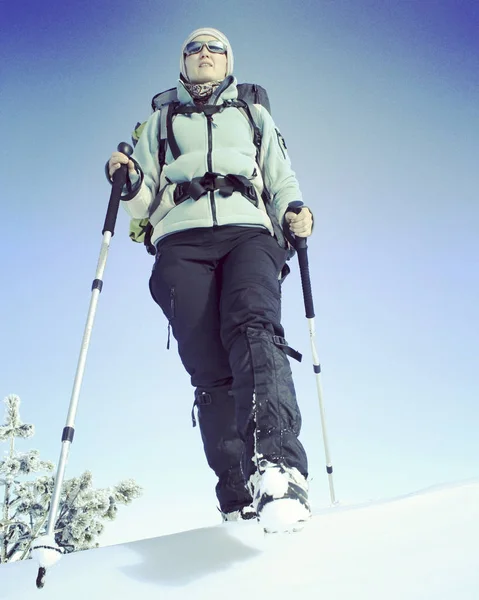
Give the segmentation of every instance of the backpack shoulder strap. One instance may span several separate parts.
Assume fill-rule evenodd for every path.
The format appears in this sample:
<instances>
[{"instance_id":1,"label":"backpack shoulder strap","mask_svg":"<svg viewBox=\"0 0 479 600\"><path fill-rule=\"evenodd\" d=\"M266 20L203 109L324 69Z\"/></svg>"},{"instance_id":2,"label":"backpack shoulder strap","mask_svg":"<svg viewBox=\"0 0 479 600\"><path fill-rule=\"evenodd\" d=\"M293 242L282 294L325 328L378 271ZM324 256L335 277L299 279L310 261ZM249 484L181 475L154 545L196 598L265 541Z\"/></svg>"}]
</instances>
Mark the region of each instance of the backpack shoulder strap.
<instances>
[{"instance_id":1,"label":"backpack shoulder strap","mask_svg":"<svg viewBox=\"0 0 479 600\"><path fill-rule=\"evenodd\" d=\"M173 133L173 117L176 111L178 104L177 102L172 102L167 107L165 106L161 108L160 126L160 150L163 145L165 154L166 154L166 140L175 160L181 155L180 150ZM163 163L160 157L160 164L161 168L164 166L165 158L163 155Z\"/></svg>"},{"instance_id":2,"label":"backpack shoulder strap","mask_svg":"<svg viewBox=\"0 0 479 600\"><path fill-rule=\"evenodd\" d=\"M173 107L177 101L177 92L176 88L172 88L154 96L151 102L152 112L160 111L158 134L158 157L160 170L160 174L166 162L166 153L169 130L171 139L174 139L172 135L171 119ZM130 219L130 238L134 241L139 242L143 242L149 254L156 255L156 249L151 242L153 227L148 219ZM132 136L133 145L136 145L146 123L137 123Z\"/></svg>"},{"instance_id":3,"label":"backpack shoulder strap","mask_svg":"<svg viewBox=\"0 0 479 600\"><path fill-rule=\"evenodd\" d=\"M151 104L153 112L160 110L159 129L158 134L159 156L160 172L164 166L166 161L166 149L168 143L175 158L177 153L179 157L179 149L174 138L172 128L172 120L174 108L178 103L177 92L177 88L172 88L156 95L152 99Z\"/></svg>"},{"instance_id":4,"label":"backpack shoulder strap","mask_svg":"<svg viewBox=\"0 0 479 600\"><path fill-rule=\"evenodd\" d=\"M259 162L262 140L262 133L260 128L254 117L257 109L252 105L259 104L265 108L271 114L271 109L268 94L264 88L256 84L243 83L237 85L238 93L238 100L236 104L239 109L251 125L253 132L253 139L256 149L256 161L259 166Z\"/></svg>"},{"instance_id":5,"label":"backpack shoulder strap","mask_svg":"<svg viewBox=\"0 0 479 600\"><path fill-rule=\"evenodd\" d=\"M238 84L238 100L234 105L241 111L252 127L253 135L253 139L256 149L256 162L261 173L264 182L265 182L264 165L261 164L260 157L262 138L262 132L255 118L257 114L257 109L254 105L262 105L271 115L271 109L268 95L265 89L256 84ZM271 221L274 231L274 235L281 247L288 249L288 244L285 238L271 202L271 196L265 184L265 186L262 193L266 211ZM281 277L280 282L282 283L289 271L289 266L285 264L281 273Z\"/></svg>"}]
</instances>

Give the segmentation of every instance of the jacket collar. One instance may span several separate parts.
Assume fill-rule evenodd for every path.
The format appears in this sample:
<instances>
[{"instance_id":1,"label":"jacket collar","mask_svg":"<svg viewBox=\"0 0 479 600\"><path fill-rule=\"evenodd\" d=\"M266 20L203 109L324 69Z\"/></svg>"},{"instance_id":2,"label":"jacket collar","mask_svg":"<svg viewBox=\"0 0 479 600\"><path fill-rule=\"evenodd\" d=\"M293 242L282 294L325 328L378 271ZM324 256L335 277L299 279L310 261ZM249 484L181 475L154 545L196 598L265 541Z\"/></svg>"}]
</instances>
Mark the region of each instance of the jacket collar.
<instances>
[{"instance_id":1,"label":"jacket collar","mask_svg":"<svg viewBox=\"0 0 479 600\"><path fill-rule=\"evenodd\" d=\"M237 91L237 79L231 75L224 79L220 86L217 88L209 100L207 104L221 104L226 100L232 100L237 99L238 92ZM180 104L191 105L195 105L193 98L184 85L182 80L180 79L177 86L177 97Z\"/></svg>"}]
</instances>

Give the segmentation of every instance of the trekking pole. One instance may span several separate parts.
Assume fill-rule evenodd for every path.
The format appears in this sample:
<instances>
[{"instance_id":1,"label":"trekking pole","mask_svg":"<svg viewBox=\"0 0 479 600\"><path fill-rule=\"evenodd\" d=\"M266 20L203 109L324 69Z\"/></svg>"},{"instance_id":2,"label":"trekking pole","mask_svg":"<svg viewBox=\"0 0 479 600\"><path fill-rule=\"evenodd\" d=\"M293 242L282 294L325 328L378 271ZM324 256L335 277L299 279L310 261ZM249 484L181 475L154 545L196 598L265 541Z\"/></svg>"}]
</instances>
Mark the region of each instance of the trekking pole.
<instances>
[{"instance_id":1,"label":"trekking pole","mask_svg":"<svg viewBox=\"0 0 479 600\"><path fill-rule=\"evenodd\" d=\"M32 546L32 552L36 557L40 565L36 582L37 588L43 588L47 568L52 566L61 558L62 550L55 542L55 524L60 501L61 490L70 447L74 437L74 427L79 397L94 320L99 296L103 286L103 275L106 264L110 242L114 232L123 187L126 182L128 165L122 165L113 175L112 189L102 232L103 239L95 277L92 284L92 293L85 327L71 397L66 423L62 435L62 448L55 478L54 488L50 505L46 534L36 539ZM118 151L130 156L134 149L128 144L123 142L118 145Z\"/></svg>"},{"instance_id":2,"label":"trekking pole","mask_svg":"<svg viewBox=\"0 0 479 600\"><path fill-rule=\"evenodd\" d=\"M285 235L297 252L301 278L306 317L309 328L314 370L320 409L322 432L326 462L326 469L328 476L331 503L336 505L336 502L333 479L333 469L331 461L326 425L326 421L320 376L321 368L315 344L315 326L314 317L315 317L309 268L307 248L307 238L303 237L295 236L285 227ZM299 201L294 201L289 203L287 211L298 214L303 206L303 202Z\"/></svg>"}]
</instances>

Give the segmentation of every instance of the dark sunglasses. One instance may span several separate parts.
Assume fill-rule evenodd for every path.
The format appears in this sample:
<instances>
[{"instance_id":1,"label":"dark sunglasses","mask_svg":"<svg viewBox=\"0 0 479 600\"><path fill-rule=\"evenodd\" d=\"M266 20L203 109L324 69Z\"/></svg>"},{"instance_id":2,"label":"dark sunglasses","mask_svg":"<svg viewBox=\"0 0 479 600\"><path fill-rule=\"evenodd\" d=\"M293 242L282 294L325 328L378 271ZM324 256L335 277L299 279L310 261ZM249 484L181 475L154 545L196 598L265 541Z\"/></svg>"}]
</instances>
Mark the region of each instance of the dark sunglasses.
<instances>
[{"instance_id":1,"label":"dark sunglasses","mask_svg":"<svg viewBox=\"0 0 479 600\"><path fill-rule=\"evenodd\" d=\"M226 45L220 41L214 40L209 41L193 41L187 44L185 48L184 54L187 56L200 52L205 45L211 53L216 53L222 54L226 53L227 49Z\"/></svg>"}]
</instances>

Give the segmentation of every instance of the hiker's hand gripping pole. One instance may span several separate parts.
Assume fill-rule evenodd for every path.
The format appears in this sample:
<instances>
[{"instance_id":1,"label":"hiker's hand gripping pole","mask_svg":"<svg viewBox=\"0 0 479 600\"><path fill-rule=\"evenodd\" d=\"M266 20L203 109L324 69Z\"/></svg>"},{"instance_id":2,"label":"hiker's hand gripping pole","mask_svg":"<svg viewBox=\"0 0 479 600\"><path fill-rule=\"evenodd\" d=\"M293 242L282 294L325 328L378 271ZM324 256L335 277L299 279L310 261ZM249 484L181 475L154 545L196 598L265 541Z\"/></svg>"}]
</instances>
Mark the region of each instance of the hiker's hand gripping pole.
<instances>
[{"instance_id":1,"label":"hiker's hand gripping pole","mask_svg":"<svg viewBox=\"0 0 479 600\"><path fill-rule=\"evenodd\" d=\"M328 477L331 502L334 505L336 502L333 479L333 469L330 454L327 434L326 421L320 376L321 368L315 344L315 328L314 317L315 317L308 258L307 245L307 238L293 235L285 223L284 230L285 236L289 242L297 252L302 286L306 318L308 323L313 361L313 367L315 375L321 418L321 422L326 462L326 469ZM289 204L286 212L290 211L299 214L304 205L302 201L294 201Z\"/></svg>"},{"instance_id":2,"label":"hiker's hand gripping pole","mask_svg":"<svg viewBox=\"0 0 479 600\"><path fill-rule=\"evenodd\" d=\"M112 186L109 203L102 232L103 236L107 230L110 232L113 237L122 190L126 182L128 171L128 165L122 164L118 170L116 170L112 177ZM133 152L132 148L127 142L123 142L118 145L117 150L129 157L130 157Z\"/></svg>"},{"instance_id":3,"label":"hiker's hand gripping pole","mask_svg":"<svg viewBox=\"0 0 479 600\"><path fill-rule=\"evenodd\" d=\"M95 276L92 286L91 299L82 341L67 419L62 435L62 448L55 478L55 483L50 506L46 533L32 542L32 555L38 560L39 568L36 583L38 588L43 588L47 568L52 566L61 558L62 550L55 542L55 527L66 466L70 447L73 440L75 431L74 427L80 391L99 295L103 286L103 275L107 259L110 240L113 235L123 188L126 182L128 166L123 164L113 175L113 183L103 229L103 239ZM118 151L130 156L133 152L132 146L124 142L118 145Z\"/></svg>"}]
</instances>

